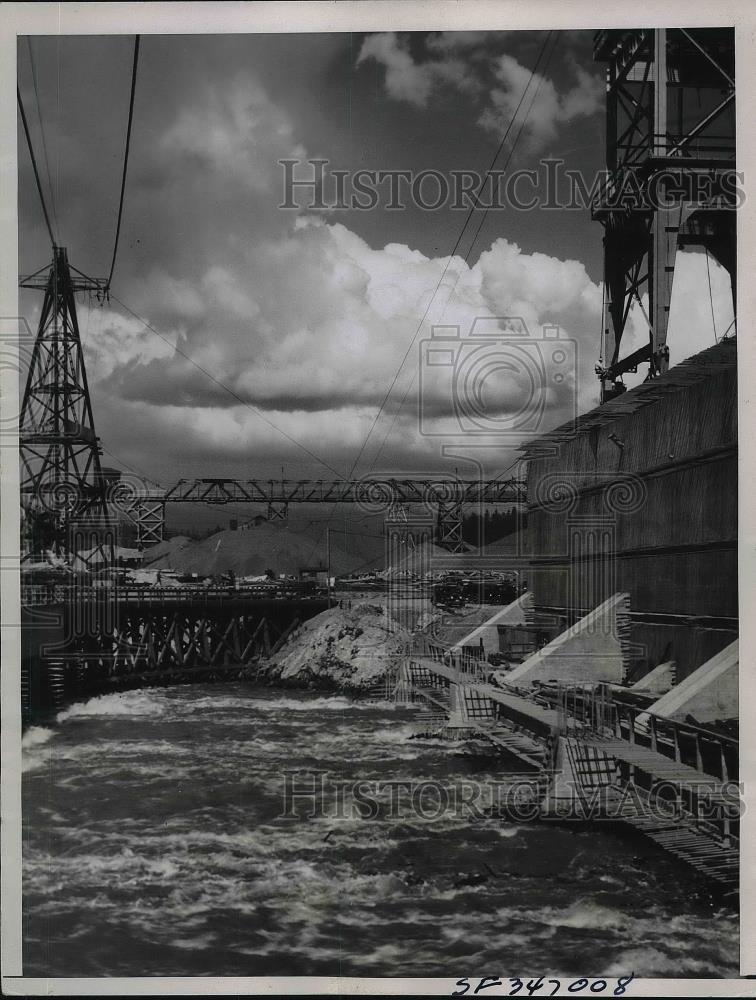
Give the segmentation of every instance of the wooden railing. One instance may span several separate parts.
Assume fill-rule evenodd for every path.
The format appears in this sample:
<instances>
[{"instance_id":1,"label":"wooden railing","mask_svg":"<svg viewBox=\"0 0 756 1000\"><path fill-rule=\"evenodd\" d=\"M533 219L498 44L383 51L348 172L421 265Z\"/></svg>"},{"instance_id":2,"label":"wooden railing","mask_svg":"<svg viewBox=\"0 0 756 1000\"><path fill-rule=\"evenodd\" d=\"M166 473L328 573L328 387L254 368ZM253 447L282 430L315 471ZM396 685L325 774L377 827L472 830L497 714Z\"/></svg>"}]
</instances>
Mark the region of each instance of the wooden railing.
<instances>
[{"instance_id":1,"label":"wooden railing","mask_svg":"<svg viewBox=\"0 0 756 1000\"><path fill-rule=\"evenodd\" d=\"M462 684L468 681L485 681L492 668L482 656L478 656L470 650L452 651L431 642L426 642L426 655L437 662L444 665L458 673Z\"/></svg>"},{"instance_id":2,"label":"wooden railing","mask_svg":"<svg viewBox=\"0 0 756 1000\"><path fill-rule=\"evenodd\" d=\"M718 777L723 781L737 780L739 772L739 739L723 733L718 733L697 724L670 719L656 715L636 705L615 700L613 718L614 736L648 747L653 751L706 774Z\"/></svg>"},{"instance_id":3,"label":"wooden railing","mask_svg":"<svg viewBox=\"0 0 756 1000\"><path fill-rule=\"evenodd\" d=\"M588 688L561 686L554 691L541 690L537 700L557 708L560 714L560 727L563 732L575 735L588 732L623 739L632 745L637 744L675 761L725 781L736 780L738 776L739 742L736 737L693 723L676 720L654 714L646 707L623 699L621 692L602 684Z\"/></svg>"}]
</instances>

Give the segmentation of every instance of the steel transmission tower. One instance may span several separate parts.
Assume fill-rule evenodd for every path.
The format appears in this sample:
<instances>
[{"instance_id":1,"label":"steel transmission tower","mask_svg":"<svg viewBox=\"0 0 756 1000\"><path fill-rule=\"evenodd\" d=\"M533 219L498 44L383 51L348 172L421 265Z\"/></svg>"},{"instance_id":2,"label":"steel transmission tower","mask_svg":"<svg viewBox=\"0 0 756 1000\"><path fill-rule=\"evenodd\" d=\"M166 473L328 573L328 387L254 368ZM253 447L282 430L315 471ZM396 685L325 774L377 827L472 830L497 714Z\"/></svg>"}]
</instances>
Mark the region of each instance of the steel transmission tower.
<instances>
[{"instance_id":1,"label":"steel transmission tower","mask_svg":"<svg viewBox=\"0 0 756 1000\"><path fill-rule=\"evenodd\" d=\"M44 299L24 393L20 421L21 499L27 514L45 512L51 515L58 533L71 521L104 521L107 516L106 482L100 462L100 446L96 435L79 331L75 299L75 292L103 292L105 282L88 277L69 265L65 248L53 246L53 264L22 280L20 287L44 291Z\"/></svg>"},{"instance_id":2,"label":"steel transmission tower","mask_svg":"<svg viewBox=\"0 0 756 1000\"><path fill-rule=\"evenodd\" d=\"M677 248L696 246L711 254L729 272L735 301L736 258L736 223L734 30L730 28L710 29L663 29L598 31L594 41L594 59L607 63L607 103L606 164L608 176L593 202L592 215L605 227L605 305L602 326L602 355L596 370L602 382L602 401L624 391L622 375L648 361L650 378L668 369L667 329ZM648 343L621 360L620 345L632 303L638 303L649 329ZM648 312L641 301L644 292L648 297Z\"/></svg>"}]
</instances>

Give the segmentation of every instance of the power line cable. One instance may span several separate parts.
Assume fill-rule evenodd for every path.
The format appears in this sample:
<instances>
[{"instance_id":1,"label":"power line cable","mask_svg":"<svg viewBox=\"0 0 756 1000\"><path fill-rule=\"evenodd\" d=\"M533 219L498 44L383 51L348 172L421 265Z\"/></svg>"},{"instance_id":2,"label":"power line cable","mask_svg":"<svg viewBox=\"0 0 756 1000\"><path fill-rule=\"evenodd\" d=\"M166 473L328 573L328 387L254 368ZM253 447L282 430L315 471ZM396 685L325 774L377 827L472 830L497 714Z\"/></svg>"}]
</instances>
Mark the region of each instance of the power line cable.
<instances>
[{"instance_id":1,"label":"power line cable","mask_svg":"<svg viewBox=\"0 0 756 1000\"><path fill-rule=\"evenodd\" d=\"M120 193L116 232L110 271L105 287L105 293L109 291L114 271L119 241L123 210L125 189L128 165L133 116L134 103L140 43L140 35L135 35L130 96L124 159Z\"/></svg>"},{"instance_id":2,"label":"power line cable","mask_svg":"<svg viewBox=\"0 0 756 1000\"><path fill-rule=\"evenodd\" d=\"M736 324L736 320L735 316L728 326L720 339L721 340L727 339L729 332ZM735 333L733 336L737 334L735 329Z\"/></svg>"},{"instance_id":3,"label":"power line cable","mask_svg":"<svg viewBox=\"0 0 756 1000\"><path fill-rule=\"evenodd\" d=\"M61 157L61 97L62 93L61 78L61 33L57 34L56 55L56 67L57 71L56 90L57 99L56 112L56 202L60 204L60 183L61 171L60 167Z\"/></svg>"},{"instance_id":4,"label":"power line cable","mask_svg":"<svg viewBox=\"0 0 756 1000\"><path fill-rule=\"evenodd\" d=\"M552 44L544 63L543 70L537 85L510 149L509 153L502 169L502 173L507 170L511 161L534 104L541 90L546 78L545 76L552 57L557 47L561 35L560 31L555 31L553 35ZM467 264L471 254L483 226L489 214L490 206L485 206L483 214L464 259ZM538 62L535 64L526 88L526 93L536 75ZM453 292L459 279L459 274L452 290Z\"/></svg>"},{"instance_id":5,"label":"power line cable","mask_svg":"<svg viewBox=\"0 0 756 1000\"><path fill-rule=\"evenodd\" d=\"M708 248L705 248L706 269L707 273L708 290L710 302L711 316L715 343L718 343L716 326L713 302L713 298L711 280L709 262L709 253Z\"/></svg>"},{"instance_id":6,"label":"power line cable","mask_svg":"<svg viewBox=\"0 0 756 1000\"><path fill-rule=\"evenodd\" d=\"M165 488L160 482L149 476L142 470L129 463L114 453L108 448L101 444L102 450L108 454L112 458L124 466L130 471L135 473L143 480L161 489Z\"/></svg>"},{"instance_id":7,"label":"power line cable","mask_svg":"<svg viewBox=\"0 0 756 1000\"><path fill-rule=\"evenodd\" d=\"M43 193L38 169L30 135L27 120L19 87L17 87L17 99L30 156L37 188L45 221L52 246L56 246L56 240L54 236Z\"/></svg>"},{"instance_id":8,"label":"power line cable","mask_svg":"<svg viewBox=\"0 0 756 1000\"><path fill-rule=\"evenodd\" d=\"M56 230L60 230L59 222L54 194L45 133L42 117L41 106L41 102L39 94L38 83L32 46L31 35L27 36L27 44L30 62L31 72L34 90L44 158L53 217L55 221Z\"/></svg>"},{"instance_id":9,"label":"power line cable","mask_svg":"<svg viewBox=\"0 0 756 1000\"><path fill-rule=\"evenodd\" d=\"M373 470L393 430L399 415L402 411L407 398L417 379L416 372L407 387L400 403L395 412L391 423L372 461L369 472ZM545 79L542 74L509 152L502 171L507 171L525 125ZM534 66L527 84L516 110L507 132L513 123L526 94L538 70L538 66L546 48L544 44ZM464 257L465 263L467 264L480 232L490 210L490 206L486 206L470 245ZM554 42L544 64L543 73L545 74L558 43L560 32L554 33ZM441 316L446 311L459 281L460 274L458 273L442 311ZM488 173L493 169L493 163ZM503 148L500 144L499 151Z\"/></svg>"},{"instance_id":10,"label":"power line cable","mask_svg":"<svg viewBox=\"0 0 756 1000\"><path fill-rule=\"evenodd\" d=\"M17 99L41 204L51 243L56 244L45 201L24 107L19 88L17 86ZM139 36L136 35L126 148L116 239L108 286L112 277L120 227L130 139L139 44ZM58 222L46 143L35 65L30 35L27 40L41 136L51 202L57 226ZM161 484L141 470L119 457L109 449L102 446L103 451L116 461L148 482L161 488Z\"/></svg>"},{"instance_id":11,"label":"power line cable","mask_svg":"<svg viewBox=\"0 0 756 1000\"><path fill-rule=\"evenodd\" d=\"M352 532L337 528L330 528L332 534L340 537L343 536L347 536L361 538L367 538L386 539L384 534L377 534L366 532Z\"/></svg>"},{"instance_id":12,"label":"power line cable","mask_svg":"<svg viewBox=\"0 0 756 1000\"><path fill-rule=\"evenodd\" d=\"M352 479L359 462L397 381L445 277L451 262L461 243L468 225L480 202L480 197L487 181L493 170L512 128L552 36L553 32L549 31L542 45L532 69L531 74L489 166L476 192L470 209L463 224L454 246L444 266L443 270L422 317L417 327L369 429L358 454L351 467L348 478ZM369 472L372 472L399 413L415 380L415 375L406 390L385 438L371 464Z\"/></svg>"},{"instance_id":13,"label":"power line cable","mask_svg":"<svg viewBox=\"0 0 756 1000\"><path fill-rule=\"evenodd\" d=\"M530 79L520 98L513 115L504 133L491 163L476 192L471 206L452 250L444 266L443 270L426 308L384 397L353 464L349 475L351 479L379 419L426 319L451 263L461 243L470 220L480 203L480 197L487 180L493 170L526 95L530 81L535 74L537 66L552 35L551 30L545 39L531 73Z\"/></svg>"}]
</instances>

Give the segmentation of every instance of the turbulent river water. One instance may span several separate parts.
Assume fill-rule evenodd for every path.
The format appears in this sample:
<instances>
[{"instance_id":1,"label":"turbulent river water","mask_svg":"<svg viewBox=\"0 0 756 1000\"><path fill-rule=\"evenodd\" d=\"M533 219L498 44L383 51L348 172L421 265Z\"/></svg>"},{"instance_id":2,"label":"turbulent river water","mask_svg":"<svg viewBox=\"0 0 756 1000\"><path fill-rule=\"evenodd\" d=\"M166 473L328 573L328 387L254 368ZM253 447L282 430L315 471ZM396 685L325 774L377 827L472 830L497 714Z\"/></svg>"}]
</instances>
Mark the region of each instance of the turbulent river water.
<instances>
[{"instance_id":1,"label":"turbulent river water","mask_svg":"<svg viewBox=\"0 0 756 1000\"><path fill-rule=\"evenodd\" d=\"M689 874L648 843L608 828L470 817L466 809L450 808L439 818L418 815L409 795L381 796L376 818L344 810L339 788L360 778L376 785L425 779L447 788L501 777L500 765L463 757L441 742L410 739L412 712L386 704L353 703L344 698L275 692L242 684L199 685L108 695L64 710L51 728L33 727L24 736L24 971L26 975L358 975L375 976L576 975L709 977L738 975L738 917L694 887ZM323 771L316 817L283 818L286 771ZM302 817L316 800L303 795L294 809Z\"/></svg>"}]
</instances>

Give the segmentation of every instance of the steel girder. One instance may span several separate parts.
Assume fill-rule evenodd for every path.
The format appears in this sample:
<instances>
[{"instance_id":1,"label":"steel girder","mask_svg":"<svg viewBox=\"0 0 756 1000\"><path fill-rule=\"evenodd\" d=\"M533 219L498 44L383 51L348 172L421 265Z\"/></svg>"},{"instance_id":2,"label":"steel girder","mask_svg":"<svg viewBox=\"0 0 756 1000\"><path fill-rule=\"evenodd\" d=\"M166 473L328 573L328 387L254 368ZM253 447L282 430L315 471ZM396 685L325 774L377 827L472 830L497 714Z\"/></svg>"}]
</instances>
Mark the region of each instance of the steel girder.
<instances>
[{"instance_id":1,"label":"steel girder","mask_svg":"<svg viewBox=\"0 0 756 1000\"><path fill-rule=\"evenodd\" d=\"M435 508L440 503L476 504L515 503L525 500L525 483L521 480L510 479L476 480L377 477L358 480L279 480L202 478L181 480L169 489L157 491L145 486L144 498L166 503L195 502L212 504L247 503L286 505L292 503L354 503L381 512L390 510L394 504L427 504Z\"/></svg>"},{"instance_id":2,"label":"steel girder","mask_svg":"<svg viewBox=\"0 0 756 1000\"><path fill-rule=\"evenodd\" d=\"M598 190L591 214L605 226L604 255L605 308L602 329L602 354L596 369L602 384L602 400L622 390L621 375L648 361L650 378L665 371L668 366L667 332L676 254L680 246L700 246L710 253L730 272L735 297L735 139L734 31L730 29L650 29L631 31L600 31L595 37L594 58L607 63L607 180ZM621 360L620 345L632 303L639 303L648 327L648 345ZM648 299L648 312L642 304L644 294Z\"/></svg>"},{"instance_id":3,"label":"steel girder","mask_svg":"<svg viewBox=\"0 0 756 1000\"><path fill-rule=\"evenodd\" d=\"M146 546L162 541L166 503L195 503L212 504L257 503L266 505L269 519L287 517L289 504L310 503L321 504L342 503L357 504L373 514L386 514L387 527L393 530L400 523L407 521L407 511L412 505L424 506L437 520L440 543L454 552L463 551L462 522L464 507L478 505L526 503L526 481L513 479L502 480L414 479L382 478L355 480L247 480L204 478L180 481L167 489L158 489L132 479L114 485L108 495L112 507L129 517L137 524L139 544Z\"/></svg>"}]
</instances>

